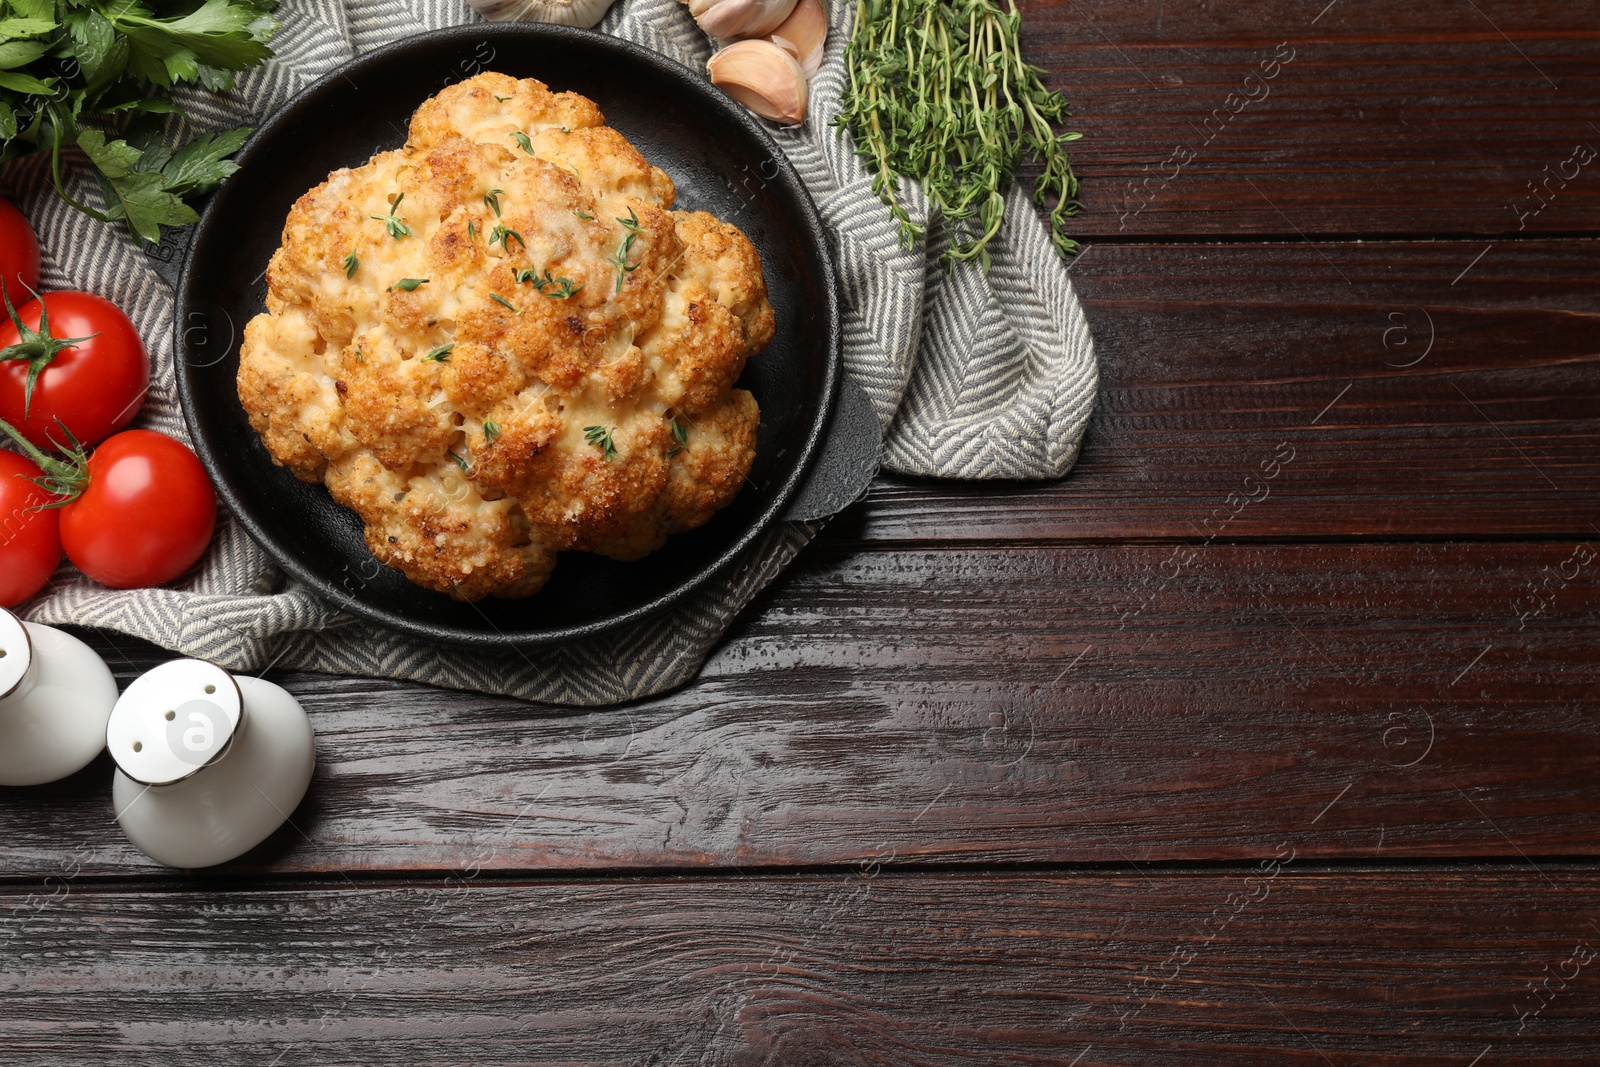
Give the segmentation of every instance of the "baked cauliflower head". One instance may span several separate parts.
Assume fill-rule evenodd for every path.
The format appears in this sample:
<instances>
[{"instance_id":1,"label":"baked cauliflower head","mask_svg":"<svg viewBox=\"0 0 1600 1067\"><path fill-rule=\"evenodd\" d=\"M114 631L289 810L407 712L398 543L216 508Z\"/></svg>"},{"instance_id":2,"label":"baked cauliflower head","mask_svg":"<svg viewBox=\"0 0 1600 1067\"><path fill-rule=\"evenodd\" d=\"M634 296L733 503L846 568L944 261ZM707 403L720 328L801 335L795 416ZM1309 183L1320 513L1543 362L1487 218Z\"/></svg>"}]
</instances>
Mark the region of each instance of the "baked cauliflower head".
<instances>
[{"instance_id":1,"label":"baked cauliflower head","mask_svg":"<svg viewBox=\"0 0 1600 1067\"><path fill-rule=\"evenodd\" d=\"M700 526L737 494L753 462L759 408L750 393L732 387L747 361L770 342L775 327L758 254L742 232L706 213L673 211L674 183L606 122L592 100L533 81L486 72L426 100L412 118L406 146L332 175L294 204L268 271L267 307L245 329L238 379L239 398L273 458L360 515L373 556L420 585L462 600L529 596L545 583L561 550L582 550L630 561L657 549L671 534Z\"/></svg>"}]
</instances>

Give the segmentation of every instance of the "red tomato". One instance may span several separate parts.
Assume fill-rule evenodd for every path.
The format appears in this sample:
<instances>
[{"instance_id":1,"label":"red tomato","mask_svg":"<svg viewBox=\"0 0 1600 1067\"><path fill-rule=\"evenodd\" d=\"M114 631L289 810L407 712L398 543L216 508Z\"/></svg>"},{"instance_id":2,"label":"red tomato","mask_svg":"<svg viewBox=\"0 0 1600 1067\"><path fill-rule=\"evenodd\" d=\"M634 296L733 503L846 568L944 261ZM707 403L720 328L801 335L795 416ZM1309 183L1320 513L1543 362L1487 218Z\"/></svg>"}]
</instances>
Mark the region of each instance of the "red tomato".
<instances>
[{"instance_id":1,"label":"red tomato","mask_svg":"<svg viewBox=\"0 0 1600 1067\"><path fill-rule=\"evenodd\" d=\"M113 588L133 588L158 585L179 577L200 559L211 541L216 518L216 497L202 464L188 447L172 438L149 430L129 430L104 441L87 460L88 482L80 497L60 509L61 540L68 558L93 580Z\"/></svg>"},{"instance_id":2,"label":"red tomato","mask_svg":"<svg viewBox=\"0 0 1600 1067\"><path fill-rule=\"evenodd\" d=\"M62 552L59 530L59 510L28 510L51 502L52 498L26 479L41 477L42 471L35 463L16 453L0 449L0 607L13 607L30 598L44 586L59 564Z\"/></svg>"},{"instance_id":3,"label":"red tomato","mask_svg":"<svg viewBox=\"0 0 1600 1067\"><path fill-rule=\"evenodd\" d=\"M150 381L150 362L134 325L113 303L92 294L62 290L20 307L15 320L0 323L0 417L18 428L29 441L41 448L62 448L69 443L57 419L84 445L96 444L129 424L140 408ZM26 383L33 367L39 368L30 398ZM49 329L38 335L42 313ZM65 346L62 339L76 339L78 343Z\"/></svg>"},{"instance_id":4,"label":"red tomato","mask_svg":"<svg viewBox=\"0 0 1600 1067\"><path fill-rule=\"evenodd\" d=\"M6 200L0 198L0 278L14 303L29 299L28 289L38 289L40 282L41 260L39 244L25 216Z\"/></svg>"}]
</instances>

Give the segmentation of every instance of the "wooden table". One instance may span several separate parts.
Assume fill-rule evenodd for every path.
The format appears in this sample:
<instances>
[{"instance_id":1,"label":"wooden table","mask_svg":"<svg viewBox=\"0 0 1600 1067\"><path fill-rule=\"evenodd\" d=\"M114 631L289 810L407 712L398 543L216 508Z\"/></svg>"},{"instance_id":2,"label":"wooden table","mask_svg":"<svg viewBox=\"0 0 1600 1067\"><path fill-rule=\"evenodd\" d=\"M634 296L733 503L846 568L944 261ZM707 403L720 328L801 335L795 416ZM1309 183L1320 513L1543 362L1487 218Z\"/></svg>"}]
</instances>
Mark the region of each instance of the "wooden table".
<instances>
[{"instance_id":1,"label":"wooden table","mask_svg":"<svg viewBox=\"0 0 1600 1067\"><path fill-rule=\"evenodd\" d=\"M1076 104L1086 204L1074 274L1096 336L1104 388L1078 471L1058 485L952 485L884 478L743 619L691 688L630 707L585 713L362 679L279 675L311 710L322 762L295 824L238 864L188 876L157 868L127 847L110 818L106 761L63 785L7 792L0 806L0 1059L7 1063L1075 1064L1474 1065L1600 1063L1600 850L1596 768L1600 753L1600 168L1600 115L1600 19L1592 2L1469 0L1448 3L1035 1L1025 5L1028 50ZM124 682L164 656L121 639L98 643Z\"/></svg>"}]
</instances>

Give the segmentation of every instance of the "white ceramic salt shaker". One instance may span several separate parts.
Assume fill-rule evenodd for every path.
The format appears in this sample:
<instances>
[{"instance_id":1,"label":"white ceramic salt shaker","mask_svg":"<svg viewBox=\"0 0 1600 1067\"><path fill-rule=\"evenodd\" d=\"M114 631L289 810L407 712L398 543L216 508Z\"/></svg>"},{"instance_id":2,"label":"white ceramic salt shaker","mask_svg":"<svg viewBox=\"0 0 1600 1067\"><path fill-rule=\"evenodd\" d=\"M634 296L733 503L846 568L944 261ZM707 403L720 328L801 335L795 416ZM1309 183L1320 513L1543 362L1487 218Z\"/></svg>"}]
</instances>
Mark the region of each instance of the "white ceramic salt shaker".
<instances>
[{"instance_id":1,"label":"white ceramic salt shaker","mask_svg":"<svg viewBox=\"0 0 1600 1067\"><path fill-rule=\"evenodd\" d=\"M118 768L112 787L115 814L130 842L155 861L178 868L208 867L236 858L263 841L288 819L307 791L315 765L314 735L304 708L281 687L255 677L234 676L216 664L184 658L163 664L134 681L117 702L107 726L106 743Z\"/></svg>"},{"instance_id":2,"label":"white ceramic salt shaker","mask_svg":"<svg viewBox=\"0 0 1600 1067\"><path fill-rule=\"evenodd\" d=\"M0 607L0 785L23 786L52 782L72 775L93 761L104 747L106 723L118 696L114 676L97 654L83 642L54 628L24 621Z\"/></svg>"}]
</instances>

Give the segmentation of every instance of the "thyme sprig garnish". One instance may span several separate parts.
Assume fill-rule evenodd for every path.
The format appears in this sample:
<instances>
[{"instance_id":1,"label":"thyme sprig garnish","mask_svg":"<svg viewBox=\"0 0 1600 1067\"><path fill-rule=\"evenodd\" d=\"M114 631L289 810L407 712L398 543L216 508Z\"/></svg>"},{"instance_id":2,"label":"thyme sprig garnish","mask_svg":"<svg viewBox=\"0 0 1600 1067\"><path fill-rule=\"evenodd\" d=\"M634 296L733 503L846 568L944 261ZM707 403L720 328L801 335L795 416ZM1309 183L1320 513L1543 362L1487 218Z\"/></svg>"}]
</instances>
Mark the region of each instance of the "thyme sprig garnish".
<instances>
[{"instance_id":1,"label":"thyme sprig garnish","mask_svg":"<svg viewBox=\"0 0 1600 1067\"><path fill-rule=\"evenodd\" d=\"M519 283L533 285L541 294L554 299L568 299L584 287L565 276L557 278L552 277L548 267L542 274L531 267L514 271L514 278Z\"/></svg>"},{"instance_id":2,"label":"thyme sprig garnish","mask_svg":"<svg viewBox=\"0 0 1600 1067\"><path fill-rule=\"evenodd\" d=\"M506 194L504 189L493 188L487 191L483 198L484 203L492 210L496 218L501 217L501 209L499 201L499 197Z\"/></svg>"},{"instance_id":3,"label":"thyme sprig garnish","mask_svg":"<svg viewBox=\"0 0 1600 1067\"><path fill-rule=\"evenodd\" d=\"M670 420L672 429L672 434L676 444L667 454L668 459L687 449L688 439L688 428L675 417Z\"/></svg>"},{"instance_id":4,"label":"thyme sprig garnish","mask_svg":"<svg viewBox=\"0 0 1600 1067\"><path fill-rule=\"evenodd\" d=\"M639 263L628 264L627 258L638 236L638 232L630 232L624 240L617 253L607 258L607 262L617 270L616 293L621 293L626 275L638 269Z\"/></svg>"},{"instance_id":5,"label":"thyme sprig garnish","mask_svg":"<svg viewBox=\"0 0 1600 1067\"><path fill-rule=\"evenodd\" d=\"M501 429L498 423L494 419L490 418L484 420L482 428L484 437L486 442L491 442L497 439L501 434Z\"/></svg>"},{"instance_id":6,"label":"thyme sprig garnish","mask_svg":"<svg viewBox=\"0 0 1600 1067\"><path fill-rule=\"evenodd\" d=\"M855 149L873 175L872 188L889 207L907 246L924 236L925 226L913 219L899 197L900 178L919 179L930 203L930 215L944 219L951 243L943 258L947 266L974 260L989 266L988 244L1004 223L1006 193L1025 152L1043 163L1043 172L1035 182L1034 203L1048 207L1052 242L1063 255L1075 252L1079 245L1065 233L1066 220L1078 211L1078 184L1065 147L1082 135L1053 131L1069 110L1059 93L1044 87L1041 70L1023 61L1019 40L1020 15L1013 0L1005 12L995 0L859 0L855 28L846 50L848 85L833 125L854 135Z\"/></svg>"},{"instance_id":7,"label":"thyme sprig garnish","mask_svg":"<svg viewBox=\"0 0 1600 1067\"><path fill-rule=\"evenodd\" d=\"M454 461L464 475L470 475L470 466L467 460L457 454L452 450L447 450L447 454L450 459Z\"/></svg>"},{"instance_id":8,"label":"thyme sprig garnish","mask_svg":"<svg viewBox=\"0 0 1600 1067\"><path fill-rule=\"evenodd\" d=\"M498 294L490 293L490 299L498 303L516 314L521 314L520 309Z\"/></svg>"},{"instance_id":9,"label":"thyme sprig garnish","mask_svg":"<svg viewBox=\"0 0 1600 1067\"><path fill-rule=\"evenodd\" d=\"M453 350L454 342L438 347L423 357L422 362L427 362L448 363L450 355Z\"/></svg>"},{"instance_id":10,"label":"thyme sprig garnish","mask_svg":"<svg viewBox=\"0 0 1600 1067\"><path fill-rule=\"evenodd\" d=\"M602 450L604 461L608 462L617 455L613 434L613 429L602 425L584 427L585 441L589 444Z\"/></svg>"},{"instance_id":11,"label":"thyme sprig garnish","mask_svg":"<svg viewBox=\"0 0 1600 1067\"><path fill-rule=\"evenodd\" d=\"M353 247L342 263L347 279L353 279L359 268L360 262L355 252Z\"/></svg>"},{"instance_id":12,"label":"thyme sprig garnish","mask_svg":"<svg viewBox=\"0 0 1600 1067\"><path fill-rule=\"evenodd\" d=\"M637 235L640 231L640 223L635 210L630 207L629 217L625 219L619 217L617 220L630 234Z\"/></svg>"},{"instance_id":13,"label":"thyme sprig garnish","mask_svg":"<svg viewBox=\"0 0 1600 1067\"><path fill-rule=\"evenodd\" d=\"M536 154L535 150L528 135L524 132L520 131L514 131L511 136L524 151L531 156Z\"/></svg>"},{"instance_id":14,"label":"thyme sprig garnish","mask_svg":"<svg viewBox=\"0 0 1600 1067\"><path fill-rule=\"evenodd\" d=\"M504 251L509 255L509 240L513 239L526 251L526 245L521 233L501 223L492 231L488 243L491 247L498 242Z\"/></svg>"},{"instance_id":15,"label":"thyme sprig garnish","mask_svg":"<svg viewBox=\"0 0 1600 1067\"><path fill-rule=\"evenodd\" d=\"M384 222L386 230L391 237L397 240L411 235L412 231L398 215L398 210L405 194L401 191L390 204L390 213L383 215L375 214L369 217L375 220Z\"/></svg>"}]
</instances>

